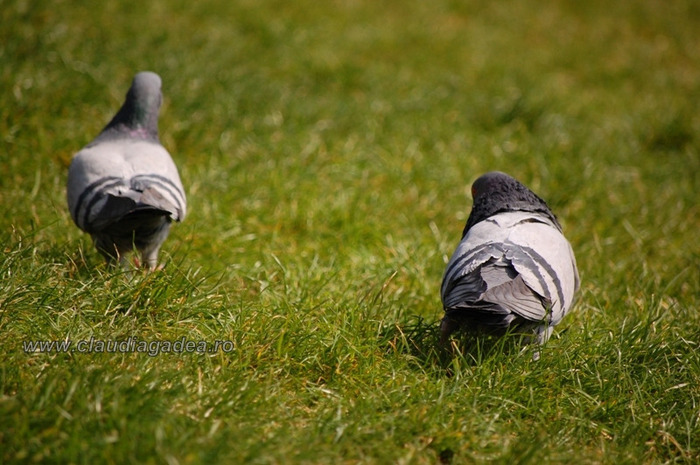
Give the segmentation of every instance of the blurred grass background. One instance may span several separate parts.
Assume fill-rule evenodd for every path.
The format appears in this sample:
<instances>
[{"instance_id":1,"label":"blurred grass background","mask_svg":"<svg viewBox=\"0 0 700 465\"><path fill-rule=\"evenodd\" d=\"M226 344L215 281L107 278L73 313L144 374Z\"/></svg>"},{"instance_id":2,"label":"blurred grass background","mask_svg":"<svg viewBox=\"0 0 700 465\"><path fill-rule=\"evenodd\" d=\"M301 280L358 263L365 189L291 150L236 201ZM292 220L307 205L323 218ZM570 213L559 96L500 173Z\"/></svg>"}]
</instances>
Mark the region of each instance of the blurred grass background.
<instances>
[{"instance_id":1,"label":"blurred grass background","mask_svg":"<svg viewBox=\"0 0 700 465\"><path fill-rule=\"evenodd\" d=\"M3 462L144 463L695 463L700 460L700 279L699 210L700 172L700 4L691 0L620 2L531 1L252 1L52 2L1 0L0 9L0 195L3 253L0 262L0 457ZM438 288L445 263L458 241L470 208L469 185L479 174L494 169L509 172L546 199L560 219L576 253L583 283L577 304L536 364L506 345L447 357L435 351L435 329L441 313ZM175 159L188 194L189 217L174 228L162 251L166 272L128 277L103 265L89 238L73 225L65 204L65 179L70 158L102 129L119 107L135 72L152 69L164 79L160 137ZM231 340L233 353L176 355L24 353L22 341L141 338L146 341L184 337L193 340Z\"/></svg>"}]
</instances>

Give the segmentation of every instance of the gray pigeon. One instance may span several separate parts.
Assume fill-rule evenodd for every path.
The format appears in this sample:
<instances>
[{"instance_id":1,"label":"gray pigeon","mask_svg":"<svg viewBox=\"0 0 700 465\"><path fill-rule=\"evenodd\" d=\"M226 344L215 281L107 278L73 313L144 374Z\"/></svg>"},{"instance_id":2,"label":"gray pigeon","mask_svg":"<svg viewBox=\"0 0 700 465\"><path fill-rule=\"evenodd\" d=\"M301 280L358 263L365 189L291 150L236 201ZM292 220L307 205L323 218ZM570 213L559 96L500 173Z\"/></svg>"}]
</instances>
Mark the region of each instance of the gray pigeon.
<instances>
[{"instance_id":1,"label":"gray pigeon","mask_svg":"<svg viewBox=\"0 0 700 465\"><path fill-rule=\"evenodd\" d=\"M152 72L140 72L135 76L124 103L116 115L95 139L73 157L68 173L67 197L70 213L77 226L91 235L98 251L110 262L116 259L123 265L128 264L124 255L136 248L141 255L143 265L151 269L158 267L157 254L168 234L171 222L184 220L186 212L186 197L177 169L167 150L160 144L158 136L158 116L162 100L160 76Z\"/></svg>"},{"instance_id":2,"label":"gray pigeon","mask_svg":"<svg viewBox=\"0 0 700 465\"><path fill-rule=\"evenodd\" d=\"M553 330L571 308L575 293L579 287L579 277L573 250L563 235L559 222L544 201L513 177L501 172L490 172L479 177L472 185L473 206L460 242L446 268L441 285L441 297L445 313L441 326L441 343L445 343L452 332L459 328L492 334L503 334L510 326L522 332L532 332L539 344L546 342Z\"/></svg>"}]
</instances>

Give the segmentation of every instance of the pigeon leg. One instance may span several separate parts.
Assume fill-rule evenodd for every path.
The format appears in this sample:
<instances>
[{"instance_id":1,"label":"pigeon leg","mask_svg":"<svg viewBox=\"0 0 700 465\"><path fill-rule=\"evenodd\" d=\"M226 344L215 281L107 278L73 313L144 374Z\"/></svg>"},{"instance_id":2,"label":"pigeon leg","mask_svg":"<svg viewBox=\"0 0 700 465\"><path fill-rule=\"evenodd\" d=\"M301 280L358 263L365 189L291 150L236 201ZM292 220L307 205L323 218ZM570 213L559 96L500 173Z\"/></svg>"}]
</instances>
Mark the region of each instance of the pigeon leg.
<instances>
[{"instance_id":1,"label":"pigeon leg","mask_svg":"<svg viewBox=\"0 0 700 465\"><path fill-rule=\"evenodd\" d=\"M442 320L440 326L440 339L439 343L441 347L446 347L449 338L452 333L460 327L458 321L449 317L445 316Z\"/></svg>"},{"instance_id":2,"label":"pigeon leg","mask_svg":"<svg viewBox=\"0 0 700 465\"><path fill-rule=\"evenodd\" d=\"M94 245L97 250L105 259L107 265L112 265L115 261L124 267L124 254L120 253L119 249L117 246L108 236L95 234L93 237Z\"/></svg>"},{"instance_id":3,"label":"pigeon leg","mask_svg":"<svg viewBox=\"0 0 700 465\"><path fill-rule=\"evenodd\" d=\"M141 251L142 262L142 266L146 267L148 270L152 271L158 269L158 258L159 246L145 249Z\"/></svg>"},{"instance_id":4,"label":"pigeon leg","mask_svg":"<svg viewBox=\"0 0 700 465\"><path fill-rule=\"evenodd\" d=\"M533 354L533 361L536 361L540 359L540 349L548 340L553 332L553 327L547 324L538 326L535 330L534 341L537 346L537 348Z\"/></svg>"}]
</instances>

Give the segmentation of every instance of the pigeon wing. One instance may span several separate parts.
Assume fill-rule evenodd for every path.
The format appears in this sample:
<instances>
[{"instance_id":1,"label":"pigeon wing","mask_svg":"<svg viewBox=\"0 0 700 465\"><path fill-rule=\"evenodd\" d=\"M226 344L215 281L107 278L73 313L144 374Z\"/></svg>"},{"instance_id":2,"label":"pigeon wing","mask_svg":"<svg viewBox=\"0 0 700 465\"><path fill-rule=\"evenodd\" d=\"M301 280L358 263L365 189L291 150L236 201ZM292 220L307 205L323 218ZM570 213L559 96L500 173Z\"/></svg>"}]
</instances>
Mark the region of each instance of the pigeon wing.
<instances>
[{"instance_id":1,"label":"pigeon wing","mask_svg":"<svg viewBox=\"0 0 700 465\"><path fill-rule=\"evenodd\" d=\"M94 223L107 221L110 217L118 215L132 207L132 200L136 207L150 207L167 211L172 220L179 221L185 218L186 210L186 198L177 170L169 154L160 144L141 140L112 140L98 144L89 146L79 152L73 159L69 169L67 194L69 209L74 220L81 229L89 231Z\"/></svg>"},{"instance_id":2,"label":"pigeon wing","mask_svg":"<svg viewBox=\"0 0 700 465\"><path fill-rule=\"evenodd\" d=\"M531 321L541 321L551 312L552 323L556 324L570 307L578 281L578 276L570 245L549 218L530 212L507 212L498 214L473 226L458 246L446 268L441 289L441 295L444 308L452 308L468 302L491 302L493 310L511 312Z\"/></svg>"},{"instance_id":3,"label":"pigeon wing","mask_svg":"<svg viewBox=\"0 0 700 465\"><path fill-rule=\"evenodd\" d=\"M526 286L543 299L543 312L550 312L551 324L557 324L569 310L573 302L573 297L578 287L578 274L575 260L571 246L556 226L546 218L535 214L509 225L509 236L504 243L507 250L506 259L511 263ZM517 216L515 212L503 215ZM547 315L543 313L539 319L543 319Z\"/></svg>"}]
</instances>

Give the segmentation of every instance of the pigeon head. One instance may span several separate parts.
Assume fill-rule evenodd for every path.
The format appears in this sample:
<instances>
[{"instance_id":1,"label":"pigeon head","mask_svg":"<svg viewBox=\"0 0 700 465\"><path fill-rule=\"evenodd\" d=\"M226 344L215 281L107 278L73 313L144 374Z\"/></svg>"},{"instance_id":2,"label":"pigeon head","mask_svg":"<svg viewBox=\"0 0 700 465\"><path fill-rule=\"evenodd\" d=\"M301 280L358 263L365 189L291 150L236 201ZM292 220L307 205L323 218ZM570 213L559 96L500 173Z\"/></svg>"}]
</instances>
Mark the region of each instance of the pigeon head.
<instances>
[{"instance_id":1,"label":"pigeon head","mask_svg":"<svg viewBox=\"0 0 700 465\"><path fill-rule=\"evenodd\" d=\"M162 102L161 85L161 78L155 73L146 71L136 74L122 106L118 112L93 143L100 141L123 138L145 139L158 142L158 122L159 110Z\"/></svg>"},{"instance_id":2,"label":"pigeon head","mask_svg":"<svg viewBox=\"0 0 700 465\"><path fill-rule=\"evenodd\" d=\"M463 238L472 226L498 213L520 211L539 213L547 217L560 229L561 228L555 216L544 201L528 188L514 178L504 173L495 171L484 174L475 181L472 186L473 207L463 232Z\"/></svg>"}]
</instances>

